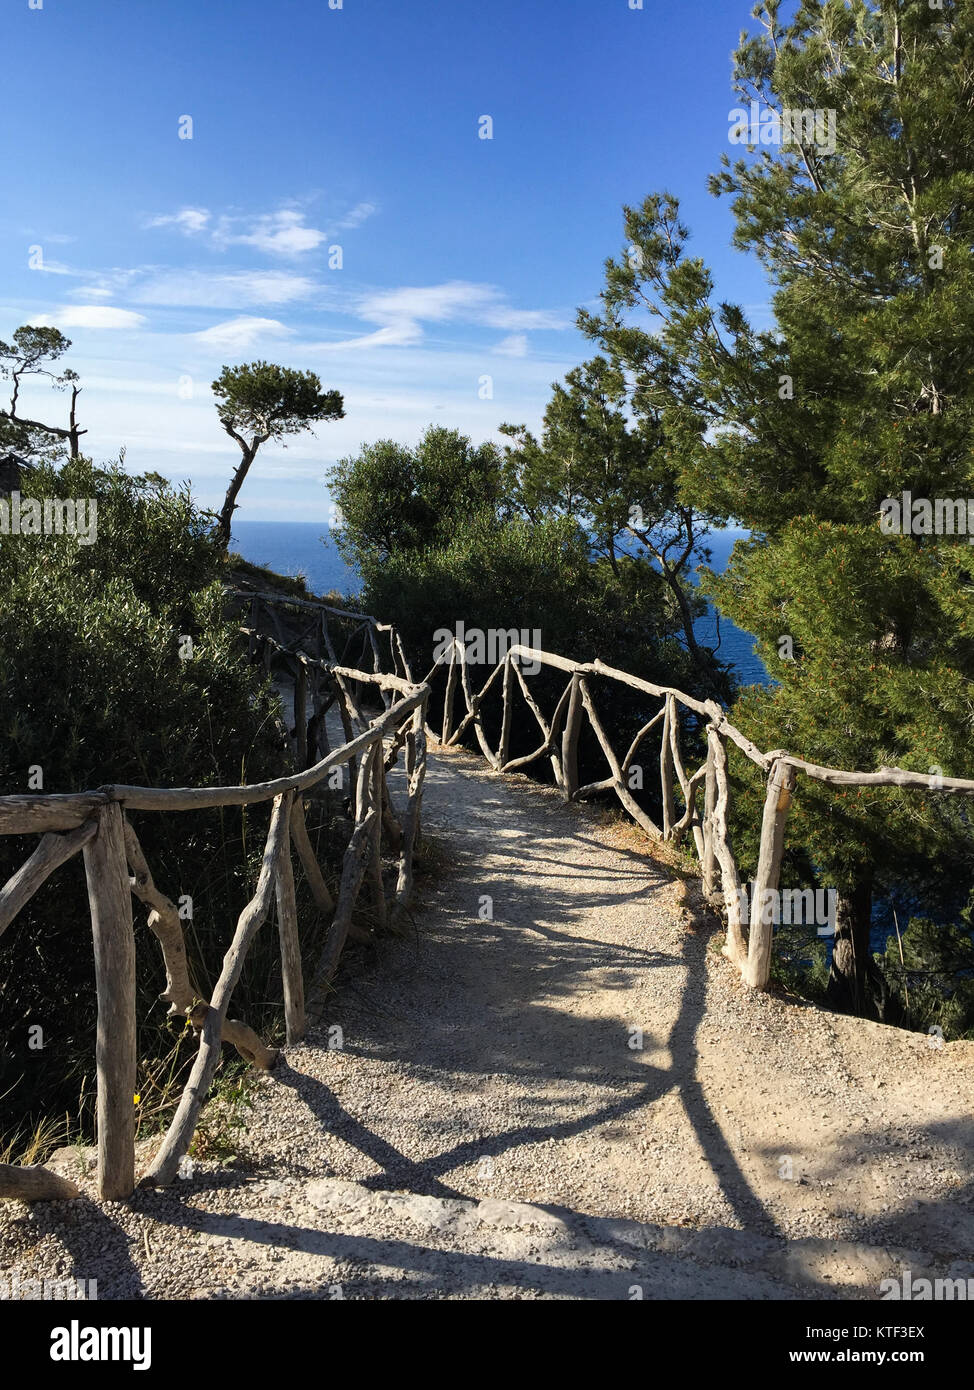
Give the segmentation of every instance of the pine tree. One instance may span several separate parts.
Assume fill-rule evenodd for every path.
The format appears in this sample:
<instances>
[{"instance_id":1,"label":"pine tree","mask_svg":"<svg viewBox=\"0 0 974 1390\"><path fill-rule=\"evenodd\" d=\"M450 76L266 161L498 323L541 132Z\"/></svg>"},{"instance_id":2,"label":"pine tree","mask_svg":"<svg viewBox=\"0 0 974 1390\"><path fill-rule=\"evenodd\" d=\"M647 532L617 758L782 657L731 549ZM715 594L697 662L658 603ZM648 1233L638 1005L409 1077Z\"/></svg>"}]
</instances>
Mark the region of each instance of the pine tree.
<instances>
[{"instance_id":1,"label":"pine tree","mask_svg":"<svg viewBox=\"0 0 974 1390\"><path fill-rule=\"evenodd\" d=\"M633 420L626 376L600 355L567 373L564 385L557 383L545 412L540 442L524 426L500 425L500 431L515 442L504 451L504 496L515 511L535 520L554 515L574 517L590 538L593 560L606 570L606 583L625 592L658 588L660 577L695 670L695 688L711 695L729 687L712 652L698 644L693 625L706 606L693 585L692 570L701 558L710 558L705 546L709 518L687 505L678 493L679 469L654 411Z\"/></svg>"},{"instance_id":2,"label":"pine tree","mask_svg":"<svg viewBox=\"0 0 974 1390\"><path fill-rule=\"evenodd\" d=\"M965 534L889 534L881 528L886 500L974 498L974 267L974 11L951 0L938 9L904 0L807 0L783 23L778 0L767 0L754 11L759 31L743 35L735 59L735 90L789 128L788 112L818 113L792 143L762 145L712 179L712 192L733 197L737 246L760 257L773 287L774 329L759 333L736 305L713 305L713 282L703 262L689 257L676 199L660 194L625 212L628 252L608 266L601 314L580 314L580 324L637 382L636 396L681 443L681 490L687 501L736 519L754 533L711 589L730 618L759 637L759 652L777 685L744 694L733 716L764 747L785 747L810 761L869 770L885 764L967 777L974 775L973 627L974 553ZM883 994L868 944L873 897L924 860L954 874L958 890L974 876L974 850L967 811L946 798L888 791L835 794L803 782L788 830L794 852L841 895L830 990L837 1006L877 1013ZM631 321L640 305L661 319L656 337Z\"/></svg>"}]
</instances>

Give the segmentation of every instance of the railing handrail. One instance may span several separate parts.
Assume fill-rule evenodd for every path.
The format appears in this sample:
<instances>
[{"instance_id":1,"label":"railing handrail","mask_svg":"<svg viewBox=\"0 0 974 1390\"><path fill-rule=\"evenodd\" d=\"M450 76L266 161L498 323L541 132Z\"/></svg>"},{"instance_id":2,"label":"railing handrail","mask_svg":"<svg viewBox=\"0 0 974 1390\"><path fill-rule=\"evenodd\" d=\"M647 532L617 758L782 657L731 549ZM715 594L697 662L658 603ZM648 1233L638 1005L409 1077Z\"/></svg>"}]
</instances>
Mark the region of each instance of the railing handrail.
<instances>
[{"instance_id":1,"label":"railing handrail","mask_svg":"<svg viewBox=\"0 0 974 1390\"><path fill-rule=\"evenodd\" d=\"M851 771L814 764L780 749L765 753L732 724L717 701L701 701L674 687L658 685L597 661L582 663L524 644L513 644L491 670L479 692L472 691L464 644L456 636L450 645L448 661L437 661L447 669L441 743L455 746L471 727L487 762L499 773L512 772L542 758L550 758L556 783L565 800L578 800L603 791L613 791L629 814L652 838L680 843L690 829L700 863L705 896L723 907L728 922L724 954L739 967L744 981L754 989L766 989L770 978L773 917L765 905L777 895L784 848L785 828L799 772L826 785L891 787L966 796L974 795L974 780L886 767L871 772ZM730 790L726 744L732 740L767 776L758 861L745 939L740 876L728 833ZM640 729L621 763L600 721L587 680L592 675L611 679L663 700L663 708ZM662 720L659 762L663 825L658 828L632 794L626 779L640 742ZM531 695L519 663L556 668L570 677L549 723ZM532 753L511 759L510 754L514 675L545 739ZM707 759L690 777L684 768L680 745L679 708L681 704L706 719ZM579 787L577 766L579 733L586 715L608 763L611 776ZM489 745L482 718L483 701L503 671L501 733L496 751ZM466 713L453 728L453 714L458 666ZM676 819L675 785L679 785L685 801L684 814ZM701 785L706 787L705 810L700 814L695 800ZM714 889L719 866L721 894Z\"/></svg>"},{"instance_id":2,"label":"railing handrail","mask_svg":"<svg viewBox=\"0 0 974 1390\"><path fill-rule=\"evenodd\" d=\"M243 1021L227 1019L227 1009L250 945L277 900L287 1042L299 1042L305 1033L305 997L291 852L296 849L318 910L332 912L315 979L319 995L328 987L348 935L357 933L351 918L363 879L369 880L376 919L381 924L403 912L411 894L426 758L426 712L431 686L385 672L374 630L389 634L392 663L410 671L396 630L367 616L301 601L367 628L375 669L370 672L320 657L321 643L335 656L324 616L316 632L318 657L252 629L245 629L254 655L262 647L268 672L275 659L297 664L294 708L298 771L263 782L224 787L146 787L115 784L73 794L49 793L0 797L0 835L41 834L34 853L0 890L0 936L49 876L77 852L84 855L94 943L98 1018L96 1049L98 1184L103 1199L129 1197L135 1182L133 1093L136 1083L135 949L131 897L150 907L148 924L162 947L170 1013L187 1017L200 1034L200 1047L172 1122L144 1182L170 1184L190 1143L225 1041L231 1043L250 1064L268 1069L277 1057ZM257 891L241 913L210 1003L199 998L190 978L181 919L175 904L156 888L136 834L125 813L197 810L273 801ZM322 782L335 767L350 767L352 832L343 860L337 899L327 888L308 836L301 794ZM77 1188L44 1168L0 1164L0 1198L40 1199L76 1196ZM405 749L406 801L401 823L396 818L385 774ZM368 721L358 706L349 683L379 688L387 708ZM381 842L383 831L399 854L396 885L388 900L382 878ZM330 751L323 718L336 698L346 738L342 746ZM309 674L315 714L306 720ZM331 690L327 704L321 698L322 685ZM323 753L306 765L311 748Z\"/></svg>"},{"instance_id":3,"label":"railing handrail","mask_svg":"<svg viewBox=\"0 0 974 1390\"><path fill-rule=\"evenodd\" d=\"M745 735L730 722L723 707L716 701L701 701L674 687L660 686L607 665L599 660L589 663L579 663L543 650L515 644L497 665L494 674L503 667L505 660L516 657L551 666L579 675L591 674L613 679L654 696L672 696L694 712L708 716L721 733L731 738L756 765L768 772L775 761L783 761L817 780L850 785L895 785L956 792L965 795L974 795L974 780L933 774L922 774L896 767L884 766L872 772L852 771L812 763L781 749L764 753Z\"/></svg>"},{"instance_id":4,"label":"railing handrail","mask_svg":"<svg viewBox=\"0 0 974 1390\"><path fill-rule=\"evenodd\" d=\"M312 628L318 656L305 651L311 630L286 642L250 626L240 628L270 670L275 659L288 661L294 673L297 772L263 782L224 787L144 787L115 784L73 794L45 793L0 797L0 835L40 833L43 838L26 864L0 890L0 935L50 874L77 851L84 854L94 937L99 1016L97 1060L99 1191L106 1198L128 1197L134 1184L135 980L131 896L150 906L149 925L162 945L171 1013L185 1014L201 1033L200 1049L176 1114L146 1181L170 1183L189 1144L225 1040L255 1065L268 1067L275 1056L246 1025L225 1015L248 948L277 897L288 1043L304 1036L305 1008L290 846L297 850L317 906L334 913L319 965L319 980L330 980L349 932L359 887L368 874L378 919L385 921L388 909L381 871L381 837L384 827L401 855L391 910L401 912L409 898L426 760L426 717L433 678L440 664L448 669L440 743L454 747L471 727L489 764L503 774L547 756L566 801L610 789L650 835L679 844L692 831L707 897L722 900L729 928L724 950L752 989L766 988L770 973L772 921L763 914L764 894L777 891L788 814L799 773L828 785L891 786L972 796L974 780L886 767L867 773L816 765L781 749L765 752L731 723L722 705L624 672L598 661L583 663L519 643L506 650L477 694L472 690L464 645L455 637L448 662L437 661L424 681L413 681L400 636L393 625L316 600L231 588L233 595L269 609L280 637L285 637L275 606L315 611L321 618ZM243 910L210 1004L196 998L188 975L181 922L175 905L156 888L126 811L184 811L274 801L256 894ZM728 833L728 740L767 774L767 787L747 941L744 936L739 873ZM344 858L337 902L331 897L308 839L301 795L347 762L353 785L354 828ZM620 762L602 725L587 678L611 679L663 701L663 707L641 727ZM661 721L660 774L664 825L656 827L625 784L641 742ZM0 1165L0 1196L30 1198L76 1196L76 1190L45 1169ZM375 667L371 673L337 660L325 614L358 623L344 650L365 630ZM528 688L520 662L559 669L570 677L549 723ZM515 681L544 736L542 746L527 755L509 758ZM688 776L680 747L680 705L706 720L707 760ZM578 743L583 718L587 716L612 775L580 787L578 779ZM401 826L393 814L384 774L405 747L407 802ZM497 752L487 741L480 708L501 673L503 712ZM367 721L348 683L376 686L386 705L385 712ZM336 698L346 741L329 751L323 718ZM383 671L377 633L388 634L392 666L402 665L407 677ZM453 728L458 671L467 712ZM304 767L299 766L323 739L324 755ZM322 677L335 687L326 705L321 702ZM684 797L685 813L677 819L675 785ZM306 720L309 676L315 714ZM706 787L703 814L695 805L699 788ZM384 740L396 732L387 762ZM718 865L723 893L714 892Z\"/></svg>"}]
</instances>

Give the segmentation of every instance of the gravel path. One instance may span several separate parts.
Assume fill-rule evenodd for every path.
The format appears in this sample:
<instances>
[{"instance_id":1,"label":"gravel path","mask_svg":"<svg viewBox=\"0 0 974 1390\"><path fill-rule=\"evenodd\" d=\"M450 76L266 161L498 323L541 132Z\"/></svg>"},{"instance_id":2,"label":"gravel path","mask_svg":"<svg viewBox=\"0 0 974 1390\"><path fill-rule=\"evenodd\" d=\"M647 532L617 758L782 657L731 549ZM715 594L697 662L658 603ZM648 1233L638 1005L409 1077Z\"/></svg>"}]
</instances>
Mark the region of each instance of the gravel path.
<instances>
[{"instance_id":1,"label":"gravel path","mask_svg":"<svg viewBox=\"0 0 974 1390\"><path fill-rule=\"evenodd\" d=\"M715 948L716 923L689 888L645 854L636 834L521 778L499 777L469 754L440 751L430 761L423 822L450 866L432 887L423 879L412 934L368 948L349 947L338 981L307 1044L289 1049L274 1073L259 1080L239 1157L230 1171L202 1166L168 1192L139 1191L130 1204L68 1203L0 1208L0 1268L28 1277L97 1278L100 1297L753 1298L877 1297L879 1280L902 1270L973 1278L974 1043L932 1048L925 1037L826 1014L804 1004L745 991Z\"/></svg>"}]
</instances>

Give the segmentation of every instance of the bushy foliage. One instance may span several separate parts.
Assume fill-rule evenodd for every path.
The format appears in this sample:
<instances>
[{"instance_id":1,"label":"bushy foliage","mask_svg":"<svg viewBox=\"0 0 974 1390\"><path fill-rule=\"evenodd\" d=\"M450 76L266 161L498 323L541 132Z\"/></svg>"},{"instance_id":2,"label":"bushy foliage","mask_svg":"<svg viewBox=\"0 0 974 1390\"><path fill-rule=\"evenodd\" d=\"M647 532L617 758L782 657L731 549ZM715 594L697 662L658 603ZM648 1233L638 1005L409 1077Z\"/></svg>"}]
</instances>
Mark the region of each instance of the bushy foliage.
<instances>
[{"instance_id":1,"label":"bushy foliage","mask_svg":"<svg viewBox=\"0 0 974 1390\"><path fill-rule=\"evenodd\" d=\"M195 508L188 492L78 460L61 469L43 468L30 477L31 497L95 498L98 538L89 546L70 536L4 536L0 541L0 793L75 792L105 784L196 785L258 780L280 770L283 756L274 697L248 661L235 629L224 619L221 583L224 561L209 535L209 519ZM0 1033L5 1045L0 1074L6 1129L45 1108L73 1109L93 1056L94 989L88 913L80 855L54 875L18 917L0 944ZM249 821L238 812L132 816L158 885L171 897L193 896L190 948L202 983L215 977L236 913L243 904L265 816L256 807ZM157 944L141 924L146 912L136 909L143 1054L167 1050L173 1042L162 1026L164 1007L153 1002L164 981ZM25 861L37 843L29 837L0 838L0 881ZM244 981L240 1000L267 997L267 979ZM28 1049L27 1029L37 1023L44 1029L44 1049Z\"/></svg>"},{"instance_id":2,"label":"bushy foliage","mask_svg":"<svg viewBox=\"0 0 974 1390\"><path fill-rule=\"evenodd\" d=\"M894 937L888 939L884 964L886 976L912 1026L921 1031L941 1030L945 1039L974 1037L974 937L972 933L972 909L970 905L964 912L960 922L945 925L924 917L912 918L899 941Z\"/></svg>"},{"instance_id":3,"label":"bushy foliage","mask_svg":"<svg viewBox=\"0 0 974 1390\"><path fill-rule=\"evenodd\" d=\"M346 559L357 566L365 582L363 600L369 610L398 625L416 673L429 672L438 632L463 630L507 635L507 646L524 634L527 643L576 660L601 660L650 679L676 681L692 688L700 673L675 635L682 627L659 573L630 555L593 555L592 540L578 516L549 505L530 515L507 469L506 483L494 445L474 446L455 431L431 428L414 450L385 440L340 463L328 480L344 519L338 542ZM599 706L620 742L645 720L645 701L607 682L599 690ZM537 744L537 726L528 709L517 701L511 755L518 756ZM564 684L563 673L546 670L531 678L534 697L550 714ZM599 777L602 754L582 740L581 763ZM489 736L495 737L499 700L483 706ZM471 684L478 690L491 670L491 663L471 669ZM434 682L434 712L443 694L445 681ZM531 773L544 775L540 764Z\"/></svg>"}]
</instances>

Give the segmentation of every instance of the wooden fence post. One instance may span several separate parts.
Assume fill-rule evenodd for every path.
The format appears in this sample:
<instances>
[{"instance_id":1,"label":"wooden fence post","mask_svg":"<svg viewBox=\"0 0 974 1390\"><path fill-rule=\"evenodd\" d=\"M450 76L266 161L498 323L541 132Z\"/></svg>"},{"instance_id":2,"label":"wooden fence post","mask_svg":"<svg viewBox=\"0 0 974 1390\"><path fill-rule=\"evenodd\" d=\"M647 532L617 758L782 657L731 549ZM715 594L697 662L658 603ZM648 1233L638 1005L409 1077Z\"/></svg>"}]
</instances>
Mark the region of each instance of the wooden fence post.
<instances>
[{"instance_id":1,"label":"wooden fence post","mask_svg":"<svg viewBox=\"0 0 974 1390\"><path fill-rule=\"evenodd\" d=\"M96 1037L98 1192L104 1201L128 1198L134 1190L135 1091L137 1076L135 974L135 951L132 909L121 806L114 801L97 810L98 832L83 848L93 935L98 1012Z\"/></svg>"},{"instance_id":2,"label":"wooden fence post","mask_svg":"<svg viewBox=\"0 0 974 1390\"><path fill-rule=\"evenodd\" d=\"M284 799L290 792L274 797L268 834L255 894L240 914L233 939L227 952L209 1006L205 1011L199 1050L170 1127L143 1183L167 1186L175 1179L180 1160L190 1146L198 1118L220 1059L222 1032L230 997L240 977L249 946L270 910L280 852L287 849L291 805Z\"/></svg>"},{"instance_id":3,"label":"wooden fence post","mask_svg":"<svg viewBox=\"0 0 974 1390\"><path fill-rule=\"evenodd\" d=\"M383 746L381 740L377 745L373 759L369 793L370 805L374 807L376 813L372 833L368 875L371 886L374 909L379 926L385 928L387 924L387 915L385 894L382 873L381 846L384 778L383 773Z\"/></svg>"},{"instance_id":4,"label":"wooden fence post","mask_svg":"<svg viewBox=\"0 0 974 1390\"><path fill-rule=\"evenodd\" d=\"M704 853L702 859L702 891L709 900L714 897L716 886L716 858L713 820L716 802L716 773L712 746L708 746L703 834L704 842Z\"/></svg>"},{"instance_id":5,"label":"wooden fence post","mask_svg":"<svg viewBox=\"0 0 974 1390\"><path fill-rule=\"evenodd\" d=\"M281 955L287 1044L295 1044L302 1040L306 1033L304 988L292 860L288 842L285 838L277 863L275 883L277 913ZM293 807L294 793L286 793L285 798L285 813L293 830Z\"/></svg>"},{"instance_id":6,"label":"wooden fence post","mask_svg":"<svg viewBox=\"0 0 974 1390\"><path fill-rule=\"evenodd\" d=\"M296 748L296 761L298 770L303 771L308 765L307 683L307 668L304 662L298 657L294 683L294 713Z\"/></svg>"},{"instance_id":7,"label":"wooden fence post","mask_svg":"<svg viewBox=\"0 0 974 1390\"><path fill-rule=\"evenodd\" d=\"M665 701L665 714L662 733L660 757L660 772L662 796L662 820L663 840L671 839L675 813L675 804L673 783L674 767L671 738L671 730L674 717L674 700L672 695L667 695Z\"/></svg>"},{"instance_id":8,"label":"wooden fence post","mask_svg":"<svg viewBox=\"0 0 974 1390\"><path fill-rule=\"evenodd\" d=\"M566 799L570 800L578 789L578 747L582 710L582 700L579 673L573 671L565 726L562 737L561 767L563 792Z\"/></svg>"},{"instance_id":9,"label":"wooden fence post","mask_svg":"<svg viewBox=\"0 0 974 1390\"><path fill-rule=\"evenodd\" d=\"M334 900L325 882L319 866L308 834L301 793L297 793L292 804L290 826L291 839L297 851L304 873L318 909L322 912L331 912L334 907Z\"/></svg>"},{"instance_id":10,"label":"wooden fence post","mask_svg":"<svg viewBox=\"0 0 974 1390\"><path fill-rule=\"evenodd\" d=\"M505 659L502 689L502 723L498 751L498 769L502 769L509 760L513 709L513 670L512 665L513 659L509 652Z\"/></svg>"},{"instance_id":11,"label":"wooden fence post","mask_svg":"<svg viewBox=\"0 0 974 1390\"><path fill-rule=\"evenodd\" d=\"M374 757L382 755L380 740L378 750L374 744L364 752L359 764L355 799L356 821L344 858L335 913L326 936L312 986L312 1009L317 1008L334 973L347 937L358 891L372 854L373 819L380 813L370 802L369 789Z\"/></svg>"},{"instance_id":12,"label":"wooden fence post","mask_svg":"<svg viewBox=\"0 0 974 1390\"><path fill-rule=\"evenodd\" d=\"M764 990L769 981L774 918L773 897L777 892L784 845L784 831L797 777L795 769L778 758L773 764L768 779L762 824L758 865L750 908L750 924L747 961L742 973L745 982L751 989Z\"/></svg>"},{"instance_id":13,"label":"wooden fence post","mask_svg":"<svg viewBox=\"0 0 974 1390\"><path fill-rule=\"evenodd\" d=\"M714 850L721 872L722 893L728 926L727 936L723 952L743 972L747 957L747 948L744 938L739 874L730 843L728 827L730 804L727 752L723 735L711 726L708 730L708 738L716 775L716 799L712 821Z\"/></svg>"},{"instance_id":14,"label":"wooden fence post","mask_svg":"<svg viewBox=\"0 0 974 1390\"><path fill-rule=\"evenodd\" d=\"M452 730L454 701L457 677L456 663L457 659L457 642L454 638L451 648L451 655L444 698L442 726L440 743L444 745L448 743ZM464 653L460 659L464 659Z\"/></svg>"}]
</instances>

